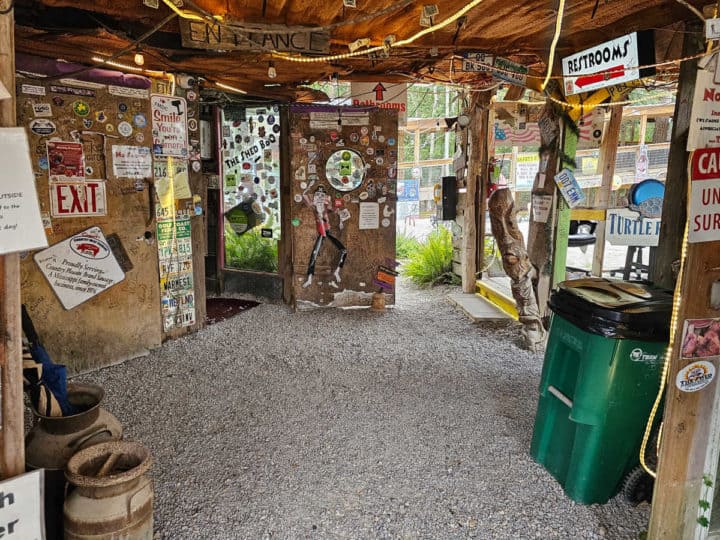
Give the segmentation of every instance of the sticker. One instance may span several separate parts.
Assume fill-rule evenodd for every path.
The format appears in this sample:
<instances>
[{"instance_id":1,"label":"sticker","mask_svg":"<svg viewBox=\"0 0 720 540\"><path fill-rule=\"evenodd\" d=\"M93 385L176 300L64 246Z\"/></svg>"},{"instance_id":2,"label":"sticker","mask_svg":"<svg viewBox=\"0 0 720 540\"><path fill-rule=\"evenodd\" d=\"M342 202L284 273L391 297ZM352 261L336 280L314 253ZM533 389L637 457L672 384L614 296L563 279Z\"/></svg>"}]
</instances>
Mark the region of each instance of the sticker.
<instances>
[{"instance_id":1,"label":"sticker","mask_svg":"<svg viewBox=\"0 0 720 540\"><path fill-rule=\"evenodd\" d=\"M309 138L309 142L312 143L314 143L316 139L314 135L311 135Z\"/></svg>"},{"instance_id":2,"label":"sticker","mask_svg":"<svg viewBox=\"0 0 720 540\"><path fill-rule=\"evenodd\" d=\"M368 195L369 196L367 192L362 192L359 194L359 198L360 200L364 200L368 199Z\"/></svg>"},{"instance_id":3,"label":"sticker","mask_svg":"<svg viewBox=\"0 0 720 540\"><path fill-rule=\"evenodd\" d=\"M307 144L307 142L308 142L306 138L300 138L299 141L300 144L303 145Z\"/></svg>"},{"instance_id":4,"label":"sticker","mask_svg":"<svg viewBox=\"0 0 720 540\"><path fill-rule=\"evenodd\" d=\"M114 126L111 124L106 124L106 130L109 134L110 133L114 132Z\"/></svg>"},{"instance_id":5,"label":"sticker","mask_svg":"<svg viewBox=\"0 0 720 540\"><path fill-rule=\"evenodd\" d=\"M84 120L83 118L83 125L86 129L90 129L92 127L93 123L93 121L89 119L85 118Z\"/></svg>"},{"instance_id":6,"label":"sticker","mask_svg":"<svg viewBox=\"0 0 720 540\"><path fill-rule=\"evenodd\" d=\"M96 121L100 123L105 123L107 120L107 116L105 112L105 111L100 110L102 111L97 111L94 116Z\"/></svg>"},{"instance_id":7,"label":"sticker","mask_svg":"<svg viewBox=\"0 0 720 540\"><path fill-rule=\"evenodd\" d=\"M197 94L195 91L191 90L189 90L186 94L187 99L190 101L196 101L197 99Z\"/></svg>"},{"instance_id":8,"label":"sticker","mask_svg":"<svg viewBox=\"0 0 720 540\"><path fill-rule=\"evenodd\" d=\"M358 133L354 132L350 134L350 138L351 142L356 143L359 141L359 137Z\"/></svg>"},{"instance_id":9,"label":"sticker","mask_svg":"<svg viewBox=\"0 0 720 540\"><path fill-rule=\"evenodd\" d=\"M395 142L395 138L391 138L393 137L389 138L388 139L387 141L389 146L394 146L396 141Z\"/></svg>"},{"instance_id":10,"label":"sticker","mask_svg":"<svg viewBox=\"0 0 720 540\"><path fill-rule=\"evenodd\" d=\"M48 170L49 167L48 158L45 156L38 158L38 164L41 170Z\"/></svg>"},{"instance_id":11,"label":"sticker","mask_svg":"<svg viewBox=\"0 0 720 540\"><path fill-rule=\"evenodd\" d=\"M368 128L366 126L362 126L364 127L361 127L360 131L363 136L367 135L369 132Z\"/></svg>"},{"instance_id":12,"label":"sticker","mask_svg":"<svg viewBox=\"0 0 720 540\"><path fill-rule=\"evenodd\" d=\"M300 188L304 190L305 189L307 188L307 183L305 182L301 182L300 184Z\"/></svg>"},{"instance_id":13,"label":"sticker","mask_svg":"<svg viewBox=\"0 0 720 540\"><path fill-rule=\"evenodd\" d=\"M144 142L144 135L142 132L138 132L135 134L135 138L136 142L140 143Z\"/></svg>"},{"instance_id":14,"label":"sticker","mask_svg":"<svg viewBox=\"0 0 720 540\"><path fill-rule=\"evenodd\" d=\"M56 126L52 121L44 119L37 119L30 122L29 126L31 131L35 134L45 136L53 134L56 130Z\"/></svg>"},{"instance_id":15,"label":"sticker","mask_svg":"<svg viewBox=\"0 0 720 540\"><path fill-rule=\"evenodd\" d=\"M117 127L118 131L121 135L125 137L129 137L132 133L133 129L130 123L126 121L124 121L119 123Z\"/></svg>"},{"instance_id":16,"label":"sticker","mask_svg":"<svg viewBox=\"0 0 720 540\"><path fill-rule=\"evenodd\" d=\"M273 231L272 229L264 228L266 229L261 229L261 237L264 238L273 238Z\"/></svg>"},{"instance_id":17,"label":"sticker","mask_svg":"<svg viewBox=\"0 0 720 540\"><path fill-rule=\"evenodd\" d=\"M368 136L363 136L360 140L360 144L364 146L368 146L370 141Z\"/></svg>"},{"instance_id":18,"label":"sticker","mask_svg":"<svg viewBox=\"0 0 720 540\"><path fill-rule=\"evenodd\" d=\"M387 199L386 197L381 197L377 199L377 202L380 204L385 203Z\"/></svg>"},{"instance_id":19,"label":"sticker","mask_svg":"<svg viewBox=\"0 0 720 540\"><path fill-rule=\"evenodd\" d=\"M196 118L191 118L187 121L188 129L191 131L197 131L198 127L198 123Z\"/></svg>"},{"instance_id":20,"label":"sticker","mask_svg":"<svg viewBox=\"0 0 720 540\"><path fill-rule=\"evenodd\" d=\"M715 367L710 361L695 361L678 372L676 379L676 385L678 389L684 392L695 392L704 388L710 384L714 378L715 372Z\"/></svg>"},{"instance_id":21,"label":"sticker","mask_svg":"<svg viewBox=\"0 0 720 540\"><path fill-rule=\"evenodd\" d=\"M384 143L385 141L385 137L384 135L380 135L379 137L378 135L378 142L380 143Z\"/></svg>"},{"instance_id":22,"label":"sticker","mask_svg":"<svg viewBox=\"0 0 720 540\"><path fill-rule=\"evenodd\" d=\"M366 153L371 156L374 155L375 151L374 148L370 147L369 146L366 150Z\"/></svg>"},{"instance_id":23,"label":"sticker","mask_svg":"<svg viewBox=\"0 0 720 540\"><path fill-rule=\"evenodd\" d=\"M136 113L133 117L133 123L137 128L141 129L145 128L147 124L147 120L145 114L141 113Z\"/></svg>"},{"instance_id":24,"label":"sticker","mask_svg":"<svg viewBox=\"0 0 720 540\"><path fill-rule=\"evenodd\" d=\"M200 172L201 168L201 162L199 161L195 161L191 162L191 167L194 172Z\"/></svg>"},{"instance_id":25,"label":"sticker","mask_svg":"<svg viewBox=\"0 0 720 540\"><path fill-rule=\"evenodd\" d=\"M268 115L267 120L268 125L272 125L275 123L275 119L274 115Z\"/></svg>"},{"instance_id":26,"label":"sticker","mask_svg":"<svg viewBox=\"0 0 720 540\"><path fill-rule=\"evenodd\" d=\"M36 103L32 105L35 118L36 117L52 117L52 111L51 104L47 103Z\"/></svg>"},{"instance_id":27,"label":"sticker","mask_svg":"<svg viewBox=\"0 0 720 540\"><path fill-rule=\"evenodd\" d=\"M53 234L52 221L48 212L43 212L42 211L41 216L43 227L45 230L46 234Z\"/></svg>"},{"instance_id":28,"label":"sticker","mask_svg":"<svg viewBox=\"0 0 720 540\"><path fill-rule=\"evenodd\" d=\"M119 111L124 113L125 112L129 109L128 108L127 104L123 103L119 103L118 107Z\"/></svg>"},{"instance_id":29,"label":"sticker","mask_svg":"<svg viewBox=\"0 0 720 540\"><path fill-rule=\"evenodd\" d=\"M81 100L76 100L78 101L73 102L72 108L75 114L81 117L85 117L89 115L90 111L89 105L85 102Z\"/></svg>"},{"instance_id":30,"label":"sticker","mask_svg":"<svg viewBox=\"0 0 720 540\"><path fill-rule=\"evenodd\" d=\"M343 195L343 200L347 203L349 203L351 199L351 198L350 194L347 194Z\"/></svg>"},{"instance_id":31,"label":"sticker","mask_svg":"<svg viewBox=\"0 0 720 540\"><path fill-rule=\"evenodd\" d=\"M141 110L143 107L142 103L138 101L134 101L136 102L133 102L133 109L136 110Z\"/></svg>"},{"instance_id":32,"label":"sticker","mask_svg":"<svg viewBox=\"0 0 720 540\"><path fill-rule=\"evenodd\" d=\"M689 319L684 321L683 337L681 351L681 357L686 359L703 358L720 355L720 319Z\"/></svg>"},{"instance_id":33,"label":"sticker","mask_svg":"<svg viewBox=\"0 0 720 540\"><path fill-rule=\"evenodd\" d=\"M381 223L383 227L389 227L391 222L390 223L390 219L386 218L384 218Z\"/></svg>"},{"instance_id":34,"label":"sticker","mask_svg":"<svg viewBox=\"0 0 720 540\"><path fill-rule=\"evenodd\" d=\"M278 124L274 124L272 129L274 133L279 133L281 130L280 125Z\"/></svg>"},{"instance_id":35,"label":"sticker","mask_svg":"<svg viewBox=\"0 0 720 540\"><path fill-rule=\"evenodd\" d=\"M54 96L52 99L53 103L57 106L59 107L64 105L64 99L59 96Z\"/></svg>"},{"instance_id":36,"label":"sticker","mask_svg":"<svg viewBox=\"0 0 720 540\"><path fill-rule=\"evenodd\" d=\"M384 161L385 160L381 157L377 157L375 161L376 164L379 165L383 165Z\"/></svg>"},{"instance_id":37,"label":"sticker","mask_svg":"<svg viewBox=\"0 0 720 540\"><path fill-rule=\"evenodd\" d=\"M334 199L334 206L335 208L339 208L343 207L343 199L339 198L335 198L337 199Z\"/></svg>"},{"instance_id":38,"label":"sticker","mask_svg":"<svg viewBox=\"0 0 720 540\"><path fill-rule=\"evenodd\" d=\"M297 194L294 196L294 200L297 204L298 203L302 202L303 198L301 194Z\"/></svg>"},{"instance_id":39,"label":"sticker","mask_svg":"<svg viewBox=\"0 0 720 540\"><path fill-rule=\"evenodd\" d=\"M45 87L41 86L24 84L21 87L21 92L25 94L35 95L39 95L43 96L46 95L46 91Z\"/></svg>"},{"instance_id":40,"label":"sticker","mask_svg":"<svg viewBox=\"0 0 720 540\"><path fill-rule=\"evenodd\" d=\"M301 220L298 218L293 218L291 221L292 225L296 227L300 225L301 224Z\"/></svg>"},{"instance_id":41,"label":"sticker","mask_svg":"<svg viewBox=\"0 0 720 540\"><path fill-rule=\"evenodd\" d=\"M85 176L88 177L92 177L94 171L93 167L89 166L86 166L85 169Z\"/></svg>"}]
</instances>

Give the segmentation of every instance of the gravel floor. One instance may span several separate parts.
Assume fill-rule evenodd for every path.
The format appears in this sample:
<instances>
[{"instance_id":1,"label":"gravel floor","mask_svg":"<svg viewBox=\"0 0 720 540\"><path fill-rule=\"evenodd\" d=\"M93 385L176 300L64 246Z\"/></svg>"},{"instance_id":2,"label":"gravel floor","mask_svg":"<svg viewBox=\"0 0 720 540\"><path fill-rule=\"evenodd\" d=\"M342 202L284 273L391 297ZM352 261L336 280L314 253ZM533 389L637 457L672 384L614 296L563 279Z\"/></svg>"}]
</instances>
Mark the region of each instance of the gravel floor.
<instances>
[{"instance_id":1,"label":"gravel floor","mask_svg":"<svg viewBox=\"0 0 720 540\"><path fill-rule=\"evenodd\" d=\"M148 356L78 377L106 387L106 405L126 427L125 437L148 445L154 456L156 538L181 539L300 538L453 538L522 539L526 538L631 539L647 527L648 507L631 508L617 499L606 505L579 506L567 498L557 483L528 456L543 357L520 350L517 324L473 324L444 300L449 289L419 290L401 282L398 306L381 314L364 310L330 310L293 313L285 306L261 305L186 338L170 342Z\"/></svg>"}]
</instances>

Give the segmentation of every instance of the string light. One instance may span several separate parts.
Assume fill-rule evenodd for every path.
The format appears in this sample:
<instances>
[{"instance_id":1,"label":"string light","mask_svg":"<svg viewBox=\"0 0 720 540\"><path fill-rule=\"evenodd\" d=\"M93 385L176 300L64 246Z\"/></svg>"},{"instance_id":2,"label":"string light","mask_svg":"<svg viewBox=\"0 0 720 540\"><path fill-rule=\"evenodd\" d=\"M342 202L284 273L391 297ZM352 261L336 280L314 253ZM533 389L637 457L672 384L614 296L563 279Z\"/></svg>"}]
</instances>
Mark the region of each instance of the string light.
<instances>
[{"instance_id":1,"label":"string light","mask_svg":"<svg viewBox=\"0 0 720 540\"><path fill-rule=\"evenodd\" d=\"M464 7L439 23L424 29L405 39L357 51L334 55L314 57L300 56L293 56L289 54L276 51L272 52L273 56L289 61L301 63L309 63L330 62L355 57L405 46L428 34L433 33L451 24L461 17L466 13L480 4L484 0L473 0Z\"/></svg>"},{"instance_id":2,"label":"string light","mask_svg":"<svg viewBox=\"0 0 720 540\"><path fill-rule=\"evenodd\" d=\"M219 82L215 82L216 86L217 86L223 89L242 94L247 94L247 91L238 88L230 85Z\"/></svg>"},{"instance_id":3,"label":"string light","mask_svg":"<svg viewBox=\"0 0 720 540\"><path fill-rule=\"evenodd\" d=\"M277 77L277 73L276 69L274 65L274 62L270 61L269 63L268 70L267 74L270 79L274 79Z\"/></svg>"},{"instance_id":4,"label":"string light","mask_svg":"<svg viewBox=\"0 0 720 540\"><path fill-rule=\"evenodd\" d=\"M136 66L126 64L112 60L106 59L98 56L94 56L90 58L93 62L118 68L124 70L140 73L143 73L148 75L161 77L165 76L165 72L153 70L146 69ZM74 73L69 75L75 75Z\"/></svg>"},{"instance_id":5,"label":"string light","mask_svg":"<svg viewBox=\"0 0 720 540\"><path fill-rule=\"evenodd\" d=\"M138 49L134 55L134 63L138 66L143 66L145 62L144 56L143 55L139 49Z\"/></svg>"},{"instance_id":6,"label":"string light","mask_svg":"<svg viewBox=\"0 0 720 540\"><path fill-rule=\"evenodd\" d=\"M556 46L560 36L565 4L565 0L560 0L553 38L550 47L548 63L546 75L540 87L540 91L544 91L550 79L553 66Z\"/></svg>"}]
</instances>

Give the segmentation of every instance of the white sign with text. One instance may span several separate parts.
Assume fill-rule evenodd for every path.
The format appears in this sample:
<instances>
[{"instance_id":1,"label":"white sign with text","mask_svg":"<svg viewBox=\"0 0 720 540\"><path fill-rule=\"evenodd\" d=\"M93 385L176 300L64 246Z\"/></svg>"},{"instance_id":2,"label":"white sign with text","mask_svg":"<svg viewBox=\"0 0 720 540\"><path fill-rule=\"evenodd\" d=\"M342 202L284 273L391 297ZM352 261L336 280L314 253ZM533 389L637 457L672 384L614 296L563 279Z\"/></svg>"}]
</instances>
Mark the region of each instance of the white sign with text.
<instances>
[{"instance_id":1,"label":"white sign with text","mask_svg":"<svg viewBox=\"0 0 720 540\"><path fill-rule=\"evenodd\" d=\"M0 482L0 538L24 540L43 540L45 536L43 498L44 470L38 469Z\"/></svg>"}]
</instances>

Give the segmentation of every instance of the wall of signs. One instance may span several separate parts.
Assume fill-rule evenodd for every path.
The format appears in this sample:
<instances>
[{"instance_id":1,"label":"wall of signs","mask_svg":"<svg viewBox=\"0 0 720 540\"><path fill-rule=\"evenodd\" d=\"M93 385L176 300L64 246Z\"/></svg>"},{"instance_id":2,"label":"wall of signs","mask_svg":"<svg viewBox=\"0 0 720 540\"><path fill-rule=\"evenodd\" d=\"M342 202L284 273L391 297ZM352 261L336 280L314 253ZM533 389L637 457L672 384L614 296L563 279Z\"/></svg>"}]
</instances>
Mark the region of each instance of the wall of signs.
<instances>
[{"instance_id":1,"label":"wall of signs","mask_svg":"<svg viewBox=\"0 0 720 540\"><path fill-rule=\"evenodd\" d=\"M224 230L224 259L226 268L266 272L278 272L278 244L281 233L280 182L280 122L279 107L273 107L227 108L221 112L221 141Z\"/></svg>"}]
</instances>

